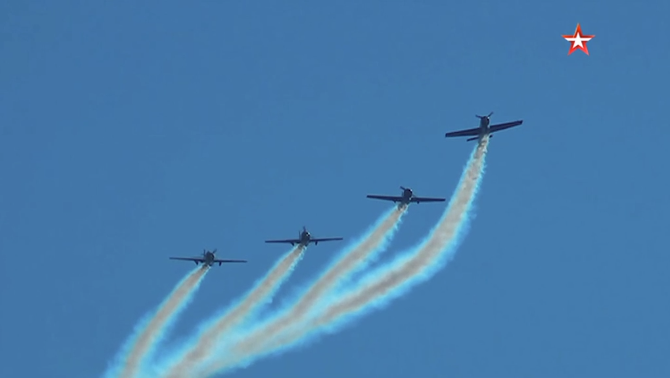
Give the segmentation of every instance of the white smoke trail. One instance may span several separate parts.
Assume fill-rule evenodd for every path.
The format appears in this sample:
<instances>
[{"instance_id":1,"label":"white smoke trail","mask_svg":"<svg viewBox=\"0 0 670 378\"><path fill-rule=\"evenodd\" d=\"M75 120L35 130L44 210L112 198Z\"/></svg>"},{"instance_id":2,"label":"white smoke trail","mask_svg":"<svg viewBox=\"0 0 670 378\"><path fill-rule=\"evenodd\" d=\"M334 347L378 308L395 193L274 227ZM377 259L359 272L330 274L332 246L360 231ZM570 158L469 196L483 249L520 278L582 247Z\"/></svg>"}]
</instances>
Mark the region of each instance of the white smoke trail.
<instances>
[{"instance_id":1,"label":"white smoke trail","mask_svg":"<svg viewBox=\"0 0 670 378\"><path fill-rule=\"evenodd\" d=\"M267 354L284 351L293 346L301 344L316 336L315 331L334 331L355 318L384 305L404 293L413 286L428 279L448 262L453 255L459 240L468 225L469 210L478 190L483 171L488 142L488 137L481 140L467 166L455 194L443 218L426 240L417 248L402 256L394 262L366 276L362 283L349 292L335 298L315 316L304 322L297 321L286 324L280 332L272 334L264 333L268 326L261 326L234 344L229 355L215 362L198 376L207 377L235 366L243 364L247 365Z\"/></svg>"},{"instance_id":2,"label":"white smoke trail","mask_svg":"<svg viewBox=\"0 0 670 378\"><path fill-rule=\"evenodd\" d=\"M130 346L130 349L123 359L120 373L117 375L121 378L135 378L141 370L143 366L150 358L153 351L160 342L167 331L168 327L176 320L176 318L189 302L208 270L208 266L204 265L192 272L179 283L159 308L156 313L142 329ZM117 376L112 370L106 376Z\"/></svg>"},{"instance_id":3,"label":"white smoke trail","mask_svg":"<svg viewBox=\"0 0 670 378\"><path fill-rule=\"evenodd\" d=\"M396 206L381 217L365 235L350 248L346 248L342 254L320 275L316 282L309 286L305 293L301 294L297 303L291 301L290 311L284 310L285 314L276 320L262 331L265 335L276 335L288 324L307 317L308 312L327 294L334 289L352 274L366 267L379 254L386 248L389 241L396 232L402 217L406 212L407 205ZM209 350L208 356L198 361L193 361L189 364L190 368L216 358L221 348ZM187 369L182 369L179 375L170 376L169 378L192 376Z\"/></svg>"},{"instance_id":4,"label":"white smoke trail","mask_svg":"<svg viewBox=\"0 0 670 378\"><path fill-rule=\"evenodd\" d=\"M190 372L194 366L206 358L219 340L229 331L247 319L257 307L265 303L268 298L277 291L279 287L291 273L302 256L305 249L304 245L299 245L283 258L279 262L256 286L239 304L215 319L213 323L201 331L199 337L194 342L190 343L191 347L180 355L163 376L169 378L190 377Z\"/></svg>"}]
</instances>

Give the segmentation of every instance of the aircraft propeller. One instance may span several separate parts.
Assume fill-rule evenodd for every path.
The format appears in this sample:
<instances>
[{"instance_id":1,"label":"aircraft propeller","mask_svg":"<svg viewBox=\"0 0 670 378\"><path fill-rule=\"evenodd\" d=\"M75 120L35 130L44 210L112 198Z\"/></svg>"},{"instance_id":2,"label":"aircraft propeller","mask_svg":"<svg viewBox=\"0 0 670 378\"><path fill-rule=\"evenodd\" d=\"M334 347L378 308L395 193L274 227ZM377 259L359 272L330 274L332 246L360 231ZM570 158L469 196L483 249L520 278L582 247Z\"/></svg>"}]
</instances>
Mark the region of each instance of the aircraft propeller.
<instances>
[{"instance_id":1,"label":"aircraft propeller","mask_svg":"<svg viewBox=\"0 0 670 378\"><path fill-rule=\"evenodd\" d=\"M476 115L476 117L481 119L484 118L490 118L490 116L493 116L491 115L495 113L492 111L486 116L484 116Z\"/></svg>"}]
</instances>

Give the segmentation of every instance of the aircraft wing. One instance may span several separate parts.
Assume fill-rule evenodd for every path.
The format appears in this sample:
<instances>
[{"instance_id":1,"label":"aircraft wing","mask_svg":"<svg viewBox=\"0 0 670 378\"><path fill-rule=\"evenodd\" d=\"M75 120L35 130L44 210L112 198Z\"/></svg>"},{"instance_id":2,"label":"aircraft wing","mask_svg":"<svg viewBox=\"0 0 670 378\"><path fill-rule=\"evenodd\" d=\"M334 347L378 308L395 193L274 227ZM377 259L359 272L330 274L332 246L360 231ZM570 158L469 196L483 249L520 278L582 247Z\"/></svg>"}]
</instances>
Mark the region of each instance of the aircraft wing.
<instances>
[{"instance_id":1,"label":"aircraft wing","mask_svg":"<svg viewBox=\"0 0 670 378\"><path fill-rule=\"evenodd\" d=\"M248 261L246 260L242 260L224 259L214 259L213 262L221 264L222 263L245 263Z\"/></svg>"},{"instance_id":2,"label":"aircraft wing","mask_svg":"<svg viewBox=\"0 0 670 378\"><path fill-rule=\"evenodd\" d=\"M281 240L267 240L264 242L269 243L282 243L293 244L297 244L301 242L301 240L297 239L285 239Z\"/></svg>"},{"instance_id":3,"label":"aircraft wing","mask_svg":"<svg viewBox=\"0 0 670 378\"><path fill-rule=\"evenodd\" d=\"M509 128L518 126L522 124L524 122L521 120L516 121L493 125L489 127L491 133Z\"/></svg>"},{"instance_id":4,"label":"aircraft wing","mask_svg":"<svg viewBox=\"0 0 670 378\"><path fill-rule=\"evenodd\" d=\"M168 259L176 260L189 261L200 262L204 263L205 261L203 258L199 257L171 257Z\"/></svg>"},{"instance_id":5,"label":"aircraft wing","mask_svg":"<svg viewBox=\"0 0 670 378\"><path fill-rule=\"evenodd\" d=\"M344 239L341 237L336 237L334 238L311 238L310 241L315 243L315 244L319 242L334 241L339 241Z\"/></svg>"},{"instance_id":6,"label":"aircraft wing","mask_svg":"<svg viewBox=\"0 0 670 378\"><path fill-rule=\"evenodd\" d=\"M480 132L480 128L478 127L476 128L475 128L463 130L451 132L447 132L444 137L451 137L472 136L478 136Z\"/></svg>"},{"instance_id":7,"label":"aircraft wing","mask_svg":"<svg viewBox=\"0 0 670 378\"><path fill-rule=\"evenodd\" d=\"M439 198L423 197L412 197L411 200L411 202L419 203L422 202L443 202L447 199L443 198Z\"/></svg>"},{"instance_id":8,"label":"aircraft wing","mask_svg":"<svg viewBox=\"0 0 670 378\"><path fill-rule=\"evenodd\" d=\"M402 201L403 198L399 196L394 196L374 195L367 195L367 198L384 200L389 201L398 202Z\"/></svg>"}]
</instances>

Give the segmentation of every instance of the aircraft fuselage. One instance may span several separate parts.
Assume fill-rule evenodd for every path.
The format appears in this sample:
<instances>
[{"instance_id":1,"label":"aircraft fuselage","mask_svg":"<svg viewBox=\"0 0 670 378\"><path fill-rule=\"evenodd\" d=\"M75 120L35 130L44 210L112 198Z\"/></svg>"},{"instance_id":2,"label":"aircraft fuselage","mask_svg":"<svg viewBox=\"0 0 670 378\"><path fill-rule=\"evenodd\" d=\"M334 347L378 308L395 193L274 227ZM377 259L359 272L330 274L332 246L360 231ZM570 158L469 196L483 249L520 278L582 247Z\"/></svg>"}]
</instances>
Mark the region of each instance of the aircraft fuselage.
<instances>
[{"instance_id":1,"label":"aircraft fuselage","mask_svg":"<svg viewBox=\"0 0 670 378\"><path fill-rule=\"evenodd\" d=\"M488 116L485 116L481 118L480 123L480 128L482 132L481 133L483 134L488 133L489 129L490 119Z\"/></svg>"},{"instance_id":2,"label":"aircraft fuselage","mask_svg":"<svg viewBox=\"0 0 670 378\"><path fill-rule=\"evenodd\" d=\"M205 252L203 257L205 260L204 264L209 265L207 266L212 266L214 262L215 257L214 253L210 252Z\"/></svg>"},{"instance_id":3,"label":"aircraft fuselage","mask_svg":"<svg viewBox=\"0 0 670 378\"><path fill-rule=\"evenodd\" d=\"M300 236L301 244L306 245L308 245L310 241L311 237L311 234L307 231L303 231Z\"/></svg>"},{"instance_id":4,"label":"aircraft fuselage","mask_svg":"<svg viewBox=\"0 0 670 378\"><path fill-rule=\"evenodd\" d=\"M404 189L402 194L403 200L402 202L405 203L409 203L413 196L413 193L411 189Z\"/></svg>"}]
</instances>

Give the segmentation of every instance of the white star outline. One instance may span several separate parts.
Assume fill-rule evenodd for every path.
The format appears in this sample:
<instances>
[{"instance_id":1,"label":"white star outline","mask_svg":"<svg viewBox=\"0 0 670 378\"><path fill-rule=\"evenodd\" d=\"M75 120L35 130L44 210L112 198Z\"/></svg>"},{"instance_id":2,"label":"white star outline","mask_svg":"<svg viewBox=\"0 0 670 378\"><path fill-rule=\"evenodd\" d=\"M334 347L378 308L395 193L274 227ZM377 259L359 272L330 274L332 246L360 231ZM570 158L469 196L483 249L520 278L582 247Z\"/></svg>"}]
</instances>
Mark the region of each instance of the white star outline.
<instances>
[{"instance_id":1,"label":"white star outline","mask_svg":"<svg viewBox=\"0 0 670 378\"><path fill-rule=\"evenodd\" d=\"M568 41L569 41L573 43L573 48L579 46L584 47L583 43L581 42L587 42L589 41L593 38L591 37L582 38L582 37L581 33L577 33L575 37L563 37Z\"/></svg>"}]
</instances>

